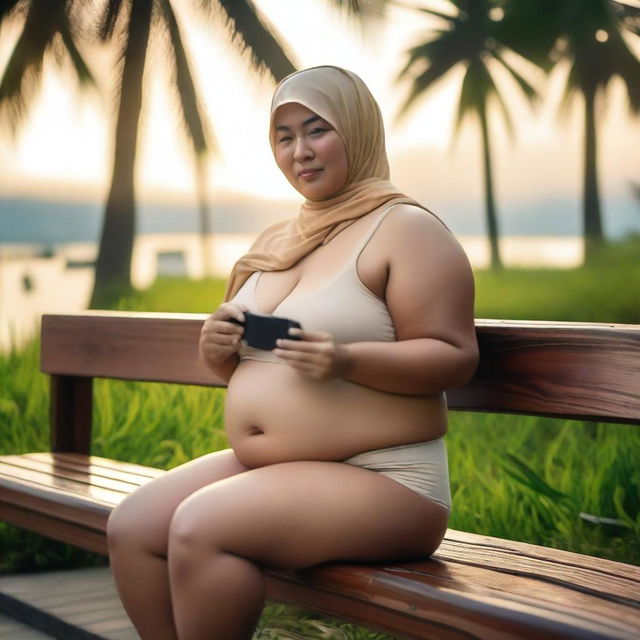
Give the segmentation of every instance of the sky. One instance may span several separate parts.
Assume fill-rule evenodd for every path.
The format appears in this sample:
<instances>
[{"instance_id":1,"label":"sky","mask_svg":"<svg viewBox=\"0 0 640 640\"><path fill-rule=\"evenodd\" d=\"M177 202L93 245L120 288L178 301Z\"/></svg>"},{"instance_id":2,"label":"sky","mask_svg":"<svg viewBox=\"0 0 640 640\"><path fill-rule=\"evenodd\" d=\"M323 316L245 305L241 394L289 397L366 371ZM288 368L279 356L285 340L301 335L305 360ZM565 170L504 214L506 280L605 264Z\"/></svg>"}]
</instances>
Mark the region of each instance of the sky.
<instances>
[{"instance_id":1,"label":"sky","mask_svg":"<svg viewBox=\"0 0 640 640\"><path fill-rule=\"evenodd\" d=\"M415 197L434 207L482 209L482 176L478 129L467 123L456 143L452 144L452 127L461 71L455 71L418 102L407 118L398 123L396 114L408 87L394 82L408 47L421 40L432 23L414 11L392 7L383 24L373 25L363 32L323 0L255 0L255 4L288 42L288 47L299 67L327 64L343 65L361 75L379 101L387 127L387 138L393 181ZM111 90L112 72L101 73L99 90L80 94L65 75L55 70L47 74L27 124L14 144L0 133L0 197L12 195L73 199L104 198L110 177L114 104ZM268 107L274 84L247 71L247 63L221 35L220 26L181 10L180 14L204 108L220 152L209 162L210 193L241 192L277 200L300 200L276 168L267 141ZM510 88L504 89L516 121L517 139L511 142L494 110L491 118L496 196L503 210L559 200L574 202L572 213L578 216L582 176L582 121L579 102L563 120L556 113L564 72L560 68L546 85L544 102L534 114ZM173 117L172 98L164 89L166 77L160 64L147 67L148 90L141 132L137 184L144 199L188 201L194 199L193 163ZM629 118L622 86L614 81L601 108L599 132L599 168L604 207L633 206L632 181L640 182L640 119ZM16 30L0 31L0 68L4 67ZM113 68L104 54L89 53L97 68Z\"/></svg>"}]
</instances>

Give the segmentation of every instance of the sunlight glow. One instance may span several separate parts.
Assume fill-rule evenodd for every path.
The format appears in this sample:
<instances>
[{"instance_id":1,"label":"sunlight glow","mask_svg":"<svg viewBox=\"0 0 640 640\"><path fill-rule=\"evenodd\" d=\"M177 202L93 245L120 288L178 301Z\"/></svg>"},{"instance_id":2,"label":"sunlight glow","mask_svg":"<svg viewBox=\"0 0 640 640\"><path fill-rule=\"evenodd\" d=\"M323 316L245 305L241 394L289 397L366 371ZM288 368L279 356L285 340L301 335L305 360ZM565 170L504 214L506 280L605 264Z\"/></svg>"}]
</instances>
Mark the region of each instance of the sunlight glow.
<instances>
[{"instance_id":1,"label":"sunlight glow","mask_svg":"<svg viewBox=\"0 0 640 640\"><path fill-rule=\"evenodd\" d=\"M408 191L418 187L421 193L448 200L459 193L461 175L467 182L467 200L481 200L479 131L466 124L457 143L451 139L463 68L453 68L398 121L397 114L411 87L395 80L405 61L405 52L426 38L430 17L392 4L384 23L360 29L341 12L328 9L326 0L256 0L256 5L287 42L300 68L321 64L335 64L352 69L363 78L379 101L385 122L393 178ZM202 104L220 153L210 155L208 181L210 194L232 191L278 200L299 201L299 197L276 168L267 139L268 110L274 83L247 71L247 58L239 55L217 25L188 11L185 4L176 3ZM115 107L110 89L79 94L73 81L57 69L45 69L40 98L33 104L27 124L15 145L0 131L0 193L50 194L52 183L69 199L89 190L102 199L110 181ZM557 119L567 69L558 68L547 83L539 81L546 98L534 114L507 80L499 86L512 113L517 136L515 144L508 139L496 108L490 114L498 196L524 199L545 190L564 194L580 190L581 114L578 100L565 120ZM166 90L167 71L160 65L148 70L139 141L136 188L143 197L194 199L194 159L176 119L174 99ZM632 143L638 132L638 121L621 116L624 88L613 83L606 115L599 152L603 180L621 189L640 171L639 155ZM4 28L0 36L0 65L4 65L19 31ZM101 60L107 71L98 74L105 84L114 81L113 65ZM537 83L535 71L513 62ZM609 34L600 29L594 36L600 40ZM491 19L501 19L495 10ZM327 33L333 34L328 48Z\"/></svg>"}]
</instances>

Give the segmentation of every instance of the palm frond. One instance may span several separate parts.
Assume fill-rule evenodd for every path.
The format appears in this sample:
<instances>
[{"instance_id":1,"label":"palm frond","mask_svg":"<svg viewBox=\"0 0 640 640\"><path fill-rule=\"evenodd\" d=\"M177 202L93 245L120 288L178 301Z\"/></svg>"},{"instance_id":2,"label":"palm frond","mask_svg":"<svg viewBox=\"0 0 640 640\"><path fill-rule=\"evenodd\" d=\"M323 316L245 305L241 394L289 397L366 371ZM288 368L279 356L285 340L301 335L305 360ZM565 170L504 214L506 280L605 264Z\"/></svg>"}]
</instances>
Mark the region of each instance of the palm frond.
<instances>
[{"instance_id":1,"label":"palm frond","mask_svg":"<svg viewBox=\"0 0 640 640\"><path fill-rule=\"evenodd\" d=\"M17 9L18 5L25 4L22 0L0 0L0 23L2 23L6 18L10 17L13 12Z\"/></svg>"},{"instance_id":2,"label":"palm frond","mask_svg":"<svg viewBox=\"0 0 640 640\"><path fill-rule=\"evenodd\" d=\"M29 105L40 85L44 58L49 53L56 53L56 41L61 40L61 53L57 58L62 58L64 52L68 53L81 84L91 83L92 77L87 66L77 48L72 34L65 0L51 0L47 2L32 2L29 6L22 30L11 54L0 82L0 120L7 122L10 133L14 136L26 117Z\"/></svg>"},{"instance_id":3,"label":"palm frond","mask_svg":"<svg viewBox=\"0 0 640 640\"><path fill-rule=\"evenodd\" d=\"M500 50L493 51L493 56L500 64L502 68L506 70L519 87L526 97L533 102L537 102L541 97L539 92L533 87L529 81L510 64L505 60L504 56Z\"/></svg>"},{"instance_id":4,"label":"palm frond","mask_svg":"<svg viewBox=\"0 0 640 640\"><path fill-rule=\"evenodd\" d=\"M389 0L330 0L330 4L339 10L343 11L351 15L362 19L379 18L383 16L389 3Z\"/></svg>"},{"instance_id":5,"label":"palm frond","mask_svg":"<svg viewBox=\"0 0 640 640\"><path fill-rule=\"evenodd\" d=\"M239 47L241 51L249 51L252 66L257 70L266 70L277 82L294 71L296 67L282 43L282 38L278 38L275 31L258 12L255 6L251 0L217 0L224 14L226 25L230 32L232 39Z\"/></svg>"},{"instance_id":6,"label":"palm frond","mask_svg":"<svg viewBox=\"0 0 640 640\"><path fill-rule=\"evenodd\" d=\"M374 30L382 26L390 0L327 0L330 9L336 11L341 19L347 24L354 34L357 33L363 42L372 39L376 39L380 35Z\"/></svg>"},{"instance_id":7,"label":"palm frond","mask_svg":"<svg viewBox=\"0 0 640 640\"><path fill-rule=\"evenodd\" d=\"M418 97L432 86L458 64L465 62L464 55L459 46L459 34L451 31L440 31L437 38L416 46L409 50L407 62L396 78L400 81L409 78L413 79L410 94L402 105L397 115L399 119L405 116Z\"/></svg>"},{"instance_id":8,"label":"palm frond","mask_svg":"<svg viewBox=\"0 0 640 640\"><path fill-rule=\"evenodd\" d=\"M170 0L159 0L159 8L166 31L167 37L167 53L172 59L172 83L180 108L180 113L186 132L197 157L207 152L209 137L206 124L203 117L203 110L199 103L195 85L180 29Z\"/></svg>"},{"instance_id":9,"label":"palm frond","mask_svg":"<svg viewBox=\"0 0 640 640\"><path fill-rule=\"evenodd\" d=\"M503 19L494 24L494 35L497 41L546 71L550 71L554 64L551 53L558 39L564 31L563 16L565 0L537 0L533 2L529 0L509 0L504 6L505 13Z\"/></svg>"},{"instance_id":10,"label":"palm frond","mask_svg":"<svg viewBox=\"0 0 640 640\"><path fill-rule=\"evenodd\" d=\"M18 39L5 68L4 73L0 81L0 120L7 124L11 135L15 135L20 126L26 118L28 107L39 87L41 80L43 60L46 48L38 41L38 49L34 48L34 43L25 27Z\"/></svg>"},{"instance_id":11,"label":"palm frond","mask_svg":"<svg viewBox=\"0 0 640 640\"><path fill-rule=\"evenodd\" d=\"M573 95L588 95L605 92L611 80L616 76L620 76L626 85L631 111L640 114L640 62L623 36L623 32L636 33L637 22L640 18L640 11L621 8L620 4L609 0L594 0L589 3L568 2L560 6L553 24L561 28L567 45L559 58L570 60L572 66L565 87L565 93L561 107L561 113L565 115ZM542 0L549 3L553 0Z\"/></svg>"},{"instance_id":12,"label":"palm frond","mask_svg":"<svg viewBox=\"0 0 640 640\"><path fill-rule=\"evenodd\" d=\"M455 15L445 13L431 8L423 7L413 7L420 12L428 15L442 20L446 22L451 26L455 20L457 16Z\"/></svg>"},{"instance_id":13,"label":"palm frond","mask_svg":"<svg viewBox=\"0 0 640 640\"><path fill-rule=\"evenodd\" d=\"M99 18L97 31L99 36L102 41L110 40L114 35L118 21L123 18L125 9L123 0L107 0L104 6L102 16Z\"/></svg>"},{"instance_id":14,"label":"palm frond","mask_svg":"<svg viewBox=\"0 0 640 640\"><path fill-rule=\"evenodd\" d=\"M640 6L632 6L615 1L614 4L614 9L619 17L620 20L626 29L638 36L640 36Z\"/></svg>"},{"instance_id":15,"label":"palm frond","mask_svg":"<svg viewBox=\"0 0 640 640\"><path fill-rule=\"evenodd\" d=\"M488 71L483 63L479 59L471 62L466 69L461 88L454 127L453 138L457 137L464 121L468 114L475 113L480 117L486 113L488 94L487 79Z\"/></svg>"},{"instance_id":16,"label":"palm frond","mask_svg":"<svg viewBox=\"0 0 640 640\"><path fill-rule=\"evenodd\" d=\"M579 75L576 68L575 61L572 60L570 68L568 73L562 98L559 104L559 114L561 118L568 118L570 115L570 111L575 99L579 94L582 86L579 79Z\"/></svg>"},{"instance_id":17,"label":"palm frond","mask_svg":"<svg viewBox=\"0 0 640 640\"><path fill-rule=\"evenodd\" d=\"M66 51L74 69L80 85L89 86L96 86L95 79L83 57L77 47L76 40L68 23L60 29L60 35Z\"/></svg>"},{"instance_id":18,"label":"palm frond","mask_svg":"<svg viewBox=\"0 0 640 640\"><path fill-rule=\"evenodd\" d=\"M635 114L640 113L640 60L634 53L619 32L614 32L610 39L611 76L617 75L622 79L626 86L630 109Z\"/></svg>"},{"instance_id":19,"label":"palm frond","mask_svg":"<svg viewBox=\"0 0 640 640\"><path fill-rule=\"evenodd\" d=\"M486 91L486 97L485 99L487 103L493 98L498 105L502 114L507 130L509 138L513 141L515 138L515 132L513 122L503 96L499 90L491 73L485 61Z\"/></svg>"},{"instance_id":20,"label":"palm frond","mask_svg":"<svg viewBox=\"0 0 640 640\"><path fill-rule=\"evenodd\" d=\"M408 96L401 106L396 117L399 120L408 114L409 111L417 99L446 74L451 71L453 67L443 62L437 65L433 64L427 68L424 72L414 76L410 92Z\"/></svg>"}]
</instances>

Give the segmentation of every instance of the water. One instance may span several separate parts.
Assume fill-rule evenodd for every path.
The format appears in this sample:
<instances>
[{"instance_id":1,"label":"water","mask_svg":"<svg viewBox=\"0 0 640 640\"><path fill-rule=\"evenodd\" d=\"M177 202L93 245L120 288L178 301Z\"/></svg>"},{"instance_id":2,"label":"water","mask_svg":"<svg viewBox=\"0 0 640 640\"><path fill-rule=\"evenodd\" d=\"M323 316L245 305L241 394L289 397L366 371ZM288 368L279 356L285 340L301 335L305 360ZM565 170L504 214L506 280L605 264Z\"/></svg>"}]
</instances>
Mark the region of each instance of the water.
<instances>
[{"instance_id":1,"label":"water","mask_svg":"<svg viewBox=\"0 0 640 640\"><path fill-rule=\"evenodd\" d=\"M0 349L5 350L12 345L20 345L37 331L42 313L61 313L81 311L87 307L93 284L93 262L96 252L96 245L90 241L56 245L53 255L42 255L42 245L16 244L0 244ZM198 278L203 275L203 246L199 235L194 233L156 233L137 236L132 259L132 280L135 287L143 289L151 285L158 274ZM581 238L561 237L522 236L501 238L501 252L505 266L572 268L582 263L583 245ZM207 241L206 250L210 275L226 277L237 258L247 251L255 235L246 233L212 235ZM486 238L478 236L460 236L460 240L474 269L485 268L489 262L489 248Z\"/></svg>"}]
</instances>

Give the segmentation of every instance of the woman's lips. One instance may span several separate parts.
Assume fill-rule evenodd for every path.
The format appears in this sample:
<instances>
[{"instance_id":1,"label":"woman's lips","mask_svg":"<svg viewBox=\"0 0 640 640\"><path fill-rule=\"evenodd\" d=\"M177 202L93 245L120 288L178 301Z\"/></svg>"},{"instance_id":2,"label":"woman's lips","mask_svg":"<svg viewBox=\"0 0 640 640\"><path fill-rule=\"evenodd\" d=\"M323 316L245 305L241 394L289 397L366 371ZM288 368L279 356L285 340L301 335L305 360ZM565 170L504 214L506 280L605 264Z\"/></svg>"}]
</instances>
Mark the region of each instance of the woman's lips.
<instances>
[{"instance_id":1,"label":"woman's lips","mask_svg":"<svg viewBox=\"0 0 640 640\"><path fill-rule=\"evenodd\" d=\"M321 169L304 169L298 173L298 177L304 180L309 180L314 178L323 170Z\"/></svg>"}]
</instances>

